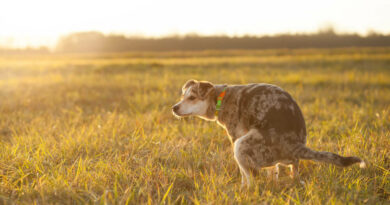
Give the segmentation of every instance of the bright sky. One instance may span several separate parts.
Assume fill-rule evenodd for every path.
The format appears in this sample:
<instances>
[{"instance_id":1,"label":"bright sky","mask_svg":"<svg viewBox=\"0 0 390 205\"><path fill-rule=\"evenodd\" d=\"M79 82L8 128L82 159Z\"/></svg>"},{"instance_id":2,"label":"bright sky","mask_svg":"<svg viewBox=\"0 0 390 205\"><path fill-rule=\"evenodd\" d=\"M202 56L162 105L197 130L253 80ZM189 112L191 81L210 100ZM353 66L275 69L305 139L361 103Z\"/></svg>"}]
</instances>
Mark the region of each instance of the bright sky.
<instances>
[{"instance_id":1,"label":"bright sky","mask_svg":"<svg viewBox=\"0 0 390 205\"><path fill-rule=\"evenodd\" d=\"M14 47L37 46L43 45L54 46L58 38L62 35L80 31L100 31L107 34L112 33L118 34L156 36L175 34L195 33L208 35L213 34L243 35L247 34L258 35L291 32L312 32L327 24L333 24L338 31L357 32L364 34L369 30L373 30L384 33L390 33L390 0L266 0L238 0L234 1L222 0L104 0L5 0L0 2L0 46L10 46Z\"/></svg>"}]
</instances>

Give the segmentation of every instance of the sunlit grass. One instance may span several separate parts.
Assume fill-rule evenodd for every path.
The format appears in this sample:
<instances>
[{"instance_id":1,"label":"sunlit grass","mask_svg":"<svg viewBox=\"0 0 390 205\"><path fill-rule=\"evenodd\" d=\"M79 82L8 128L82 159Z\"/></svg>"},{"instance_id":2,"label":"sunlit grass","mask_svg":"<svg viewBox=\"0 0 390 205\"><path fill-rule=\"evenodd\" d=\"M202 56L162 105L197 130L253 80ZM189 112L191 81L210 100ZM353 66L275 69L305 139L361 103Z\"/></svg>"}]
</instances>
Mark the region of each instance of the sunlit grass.
<instances>
[{"instance_id":1,"label":"sunlit grass","mask_svg":"<svg viewBox=\"0 0 390 205\"><path fill-rule=\"evenodd\" d=\"M0 198L1 202L73 203L99 202L116 203L185 203L206 204L259 203L263 201L271 204L300 203L383 203L390 199L390 130L390 50L385 48L367 49L232 51L106 54L102 55L95 54L34 56L0 56ZM180 120L173 117L169 108L178 100L181 86L189 78L207 80L217 83L239 83L262 82L277 84L292 94L302 109L308 126L308 145L313 148L362 157L369 162L369 167L363 171L356 166L344 169L330 165L304 161L300 166L302 178L307 182L304 186L295 183L289 179L283 168L280 182L276 185L268 182L263 171L256 179L255 187L248 191L240 189L240 175L232 155L232 148L224 130L215 124L193 118Z\"/></svg>"}]
</instances>

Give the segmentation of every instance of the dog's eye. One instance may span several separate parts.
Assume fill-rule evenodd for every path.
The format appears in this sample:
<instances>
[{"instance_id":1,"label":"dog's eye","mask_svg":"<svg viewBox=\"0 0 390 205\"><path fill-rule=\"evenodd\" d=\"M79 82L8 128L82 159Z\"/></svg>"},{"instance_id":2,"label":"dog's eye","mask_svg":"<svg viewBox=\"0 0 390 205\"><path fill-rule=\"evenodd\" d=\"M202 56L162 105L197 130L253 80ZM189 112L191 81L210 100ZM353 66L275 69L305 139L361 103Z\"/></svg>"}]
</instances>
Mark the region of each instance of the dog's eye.
<instances>
[{"instance_id":1,"label":"dog's eye","mask_svg":"<svg viewBox=\"0 0 390 205\"><path fill-rule=\"evenodd\" d=\"M187 99L191 100L195 100L197 98L195 96L191 96Z\"/></svg>"}]
</instances>

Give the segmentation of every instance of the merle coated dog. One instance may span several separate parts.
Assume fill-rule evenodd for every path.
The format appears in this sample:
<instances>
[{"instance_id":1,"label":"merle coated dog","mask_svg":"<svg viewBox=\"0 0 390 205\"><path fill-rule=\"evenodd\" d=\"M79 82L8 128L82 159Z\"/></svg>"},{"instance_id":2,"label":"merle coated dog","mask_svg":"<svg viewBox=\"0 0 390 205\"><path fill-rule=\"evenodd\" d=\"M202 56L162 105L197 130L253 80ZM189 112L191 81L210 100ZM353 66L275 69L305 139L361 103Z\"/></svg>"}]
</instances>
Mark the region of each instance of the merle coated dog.
<instances>
[{"instance_id":1,"label":"merle coated dog","mask_svg":"<svg viewBox=\"0 0 390 205\"><path fill-rule=\"evenodd\" d=\"M311 160L330 163L343 167L349 166L355 163L360 163L361 167L365 166L364 161L357 157L344 157L334 153L317 151L311 149L306 146L306 128L304 119L301 111L297 104L290 94L275 85L265 84L231 85L214 85L209 82L203 81L189 80L182 88L182 97L180 102L173 106L173 114L179 117L196 116L208 120L217 121L219 125L226 129L231 140L234 146L234 156L240 170L242 177L242 185L250 185L250 170L271 167L269 174L274 179L278 179L278 164L290 166L292 179L298 175L298 165L300 159Z\"/></svg>"}]
</instances>

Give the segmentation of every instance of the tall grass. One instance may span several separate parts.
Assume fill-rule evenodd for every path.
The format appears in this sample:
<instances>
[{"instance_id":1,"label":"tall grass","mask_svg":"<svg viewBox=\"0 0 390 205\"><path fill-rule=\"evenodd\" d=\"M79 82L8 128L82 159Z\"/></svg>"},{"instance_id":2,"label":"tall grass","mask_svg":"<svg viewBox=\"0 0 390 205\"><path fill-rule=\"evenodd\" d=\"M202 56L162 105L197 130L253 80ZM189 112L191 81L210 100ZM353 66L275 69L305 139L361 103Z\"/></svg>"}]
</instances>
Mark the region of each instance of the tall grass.
<instances>
[{"instance_id":1,"label":"tall grass","mask_svg":"<svg viewBox=\"0 0 390 205\"><path fill-rule=\"evenodd\" d=\"M68 55L0 56L0 203L105 203L112 204L167 203L222 204L267 202L271 204L300 203L319 204L387 203L390 199L390 50L385 48L371 49L287 50L249 51L225 51L189 52ZM300 163L301 175L306 185L295 184L282 169L280 182L276 184L270 183L263 172L255 179L255 186L250 190L240 190L240 175L232 155L232 147L224 130L215 124L194 118L178 120L172 116L170 108L179 98L181 84L190 78L210 81L216 83L239 83L262 82L277 84L292 94L302 108L308 128L308 145L313 148L362 157L369 162L368 169L361 170L356 166L343 169L331 165L304 161Z\"/></svg>"}]
</instances>

